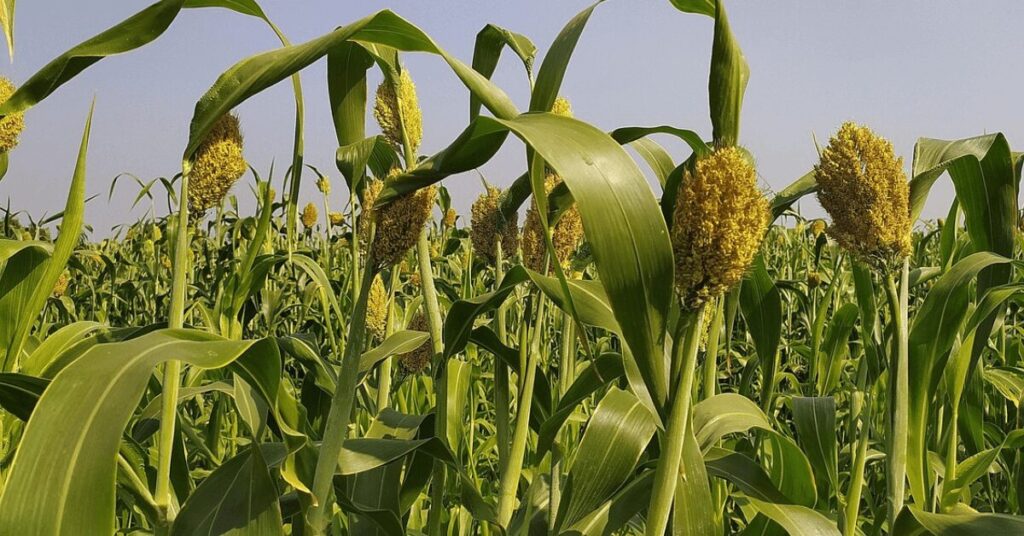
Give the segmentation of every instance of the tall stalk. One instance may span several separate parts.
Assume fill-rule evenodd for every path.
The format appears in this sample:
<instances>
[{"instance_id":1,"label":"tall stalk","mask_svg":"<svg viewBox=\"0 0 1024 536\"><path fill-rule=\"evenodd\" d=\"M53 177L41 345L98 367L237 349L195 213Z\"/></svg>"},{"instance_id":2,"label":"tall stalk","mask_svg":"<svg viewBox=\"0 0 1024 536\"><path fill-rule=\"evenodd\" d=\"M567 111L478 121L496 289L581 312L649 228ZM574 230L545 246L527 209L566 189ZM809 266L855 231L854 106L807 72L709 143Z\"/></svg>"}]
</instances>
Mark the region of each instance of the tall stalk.
<instances>
[{"instance_id":1,"label":"tall stalk","mask_svg":"<svg viewBox=\"0 0 1024 536\"><path fill-rule=\"evenodd\" d=\"M647 536L664 536L671 513L675 492L678 482L684 443L689 425L692 394L700 338L703 326L703 304L696 309L685 313L688 318L680 317L673 346L672 370L680 370L680 377L671 399L672 404L666 429L661 438L662 450L655 474L647 521L646 532Z\"/></svg>"},{"instance_id":2,"label":"tall stalk","mask_svg":"<svg viewBox=\"0 0 1024 536\"><path fill-rule=\"evenodd\" d=\"M508 461L510 442L509 434L510 414L509 378L508 367L501 359L495 358L494 362L495 404L495 419L499 474L503 474ZM507 306L503 301L496 313L496 322L497 336L502 343L508 344L507 327ZM504 264L501 240L498 240L496 246L495 271L495 289L499 285L504 277Z\"/></svg>"},{"instance_id":3,"label":"tall stalk","mask_svg":"<svg viewBox=\"0 0 1024 536\"><path fill-rule=\"evenodd\" d=\"M167 523L172 522L176 514L171 505L170 471L176 420L176 407L180 386L181 362L173 358L165 364L162 382L163 386L160 427L158 439L158 459L156 485L154 500L160 514ZM176 222L171 297L168 325L171 329L181 328L184 324L184 317L188 255L188 183L191 166L190 161L184 161L182 167L182 174L179 187L179 204Z\"/></svg>"},{"instance_id":4,"label":"tall stalk","mask_svg":"<svg viewBox=\"0 0 1024 536\"><path fill-rule=\"evenodd\" d=\"M443 357L442 322L439 304L432 271L430 250L429 229L425 225L420 233L416 248L423 296L435 365L435 396L436 400L435 421L435 436L447 446L447 372ZM429 534L439 534L442 517L446 474L443 462L435 461L431 485L431 507L428 517Z\"/></svg>"},{"instance_id":5,"label":"tall stalk","mask_svg":"<svg viewBox=\"0 0 1024 536\"><path fill-rule=\"evenodd\" d=\"M892 527L904 504L907 447L908 443L909 409L909 357L908 334L908 313L909 259L904 259L898 272L886 276L886 288L894 323L894 341L890 364L890 412L889 419L890 429L888 463L889 526Z\"/></svg>"},{"instance_id":6,"label":"tall stalk","mask_svg":"<svg viewBox=\"0 0 1024 536\"><path fill-rule=\"evenodd\" d=\"M310 509L308 516L309 526L315 535L323 534L329 520L326 515L331 509L331 490L340 452L344 442L348 435L356 391L360 357L364 343L367 304L370 287L376 274L372 244L368 249L366 266L363 272L358 295L349 324L349 334L346 342L345 351L327 419L322 442L319 451L314 475L313 490L314 497L318 504ZM374 231L371 226L371 238Z\"/></svg>"},{"instance_id":7,"label":"tall stalk","mask_svg":"<svg viewBox=\"0 0 1024 536\"><path fill-rule=\"evenodd\" d=\"M519 392L517 399L518 409L507 463L500 474L497 517L500 525L507 527L514 511L516 495L529 435L529 426L538 357L546 301L542 293L537 293L533 319L525 318L520 326L519 346L521 367ZM530 326L534 332L530 336Z\"/></svg>"}]
</instances>

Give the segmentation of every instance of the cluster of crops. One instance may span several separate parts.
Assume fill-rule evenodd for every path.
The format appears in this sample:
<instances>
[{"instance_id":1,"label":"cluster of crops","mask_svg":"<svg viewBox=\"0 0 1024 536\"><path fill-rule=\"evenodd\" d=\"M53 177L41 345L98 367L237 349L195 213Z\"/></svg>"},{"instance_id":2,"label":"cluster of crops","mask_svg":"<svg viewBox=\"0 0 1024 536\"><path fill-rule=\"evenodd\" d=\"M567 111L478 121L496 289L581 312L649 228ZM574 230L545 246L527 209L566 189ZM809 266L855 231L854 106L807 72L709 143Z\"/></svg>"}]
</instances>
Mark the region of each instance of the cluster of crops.
<instances>
[{"instance_id":1,"label":"cluster of crops","mask_svg":"<svg viewBox=\"0 0 1024 536\"><path fill-rule=\"evenodd\" d=\"M481 30L468 66L400 16L387 10L293 46L253 0L162 0L63 54L18 85L0 83L0 168L5 169L22 129L44 128L23 114L95 62L157 40L183 9L224 8L264 20L283 46L237 62L197 102L180 172L162 181L171 215L126 223L109 238L89 241L83 232L90 111L64 210L49 221L25 224L7 210L0 249L0 534L54 535L153 534L374 534L923 535L1024 534L1023 379L1017 198L1022 160L1000 133L955 141L919 139L908 174L891 144L861 124L839 124L806 175L778 193L765 192L740 135L740 111L749 70L719 0L671 0L684 16L702 16L714 25L709 81L712 139L675 126L628 126L606 133L576 118L558 88L596 4L571 19L544 55L523 35L490 24ZM468 126L443 151L421 156L422 116L413 79L400 58L409 51L436 55L465 86L470 103ZM289 77L296 97L295 143L285 173L249 168L235 107ZM304 166L301 70L325 58L338 145L336 174ZM485 183L469 214L456 214L444 183L478 178L475 170L514 139L523 143L526 170L504 190ZM490 78L503 54L522 65L531 100L524 112ZM943 221L919 219L930 188L948 176L956 194ZM805 195L829 216L807 221L794 206ZM656 139L684 141L689 153L673 156ZM0 20L11 37L13 1L4 1ZM299 206L299 192L316 189L323 202ZM255 212L240 211L237 196L255 197ZM373 70L384 78L374 94L367 85ZM371 116L381 134L367 135Z\"/></svg>"}]
</instances>

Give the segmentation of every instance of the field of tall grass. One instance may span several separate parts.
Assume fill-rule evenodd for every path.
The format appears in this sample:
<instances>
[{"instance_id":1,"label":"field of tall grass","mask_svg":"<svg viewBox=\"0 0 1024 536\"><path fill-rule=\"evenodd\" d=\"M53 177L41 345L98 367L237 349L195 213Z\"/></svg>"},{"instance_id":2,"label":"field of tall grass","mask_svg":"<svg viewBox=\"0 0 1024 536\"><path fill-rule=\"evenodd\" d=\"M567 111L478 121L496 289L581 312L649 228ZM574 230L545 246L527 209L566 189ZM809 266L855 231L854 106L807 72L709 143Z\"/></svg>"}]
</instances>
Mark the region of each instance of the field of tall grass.
<instances>
[{"instance_id":1,"label":"field of tall grass","mask_svg":"<svg viewBox=\"0 0 1024 536\"><path fill-rule=\"evenodd\" d=\"M92 65L158 40L182 10L220 8L263 20L282 47L238 61L197 101L180 171L138 186L171 213L123 223L104 239L87 239L83 220L92 111L83 110L84 131L64 210L45 221L26 220L13 199L0 228L0 529L2 535L612 535L1024 535L1024 351L1018 195L1022 159L999 133L953 141L920 138L908 166L886 138L859 123L837 124L804 175L779 192L766 191L740 133L740 116L749 70L720 0L671 0L680 17L702 17L714 28L708 86L712 137L672 125L624 126L608 133L577 119L559 89L576 45L600 5L579 12L544 53L526 36L491 24L479 31L469 65L399 15L385 10L294 45L253 0L161 0L53 60L25 81L0 81L0 169L5 174L23 129L45 128L25 113ZM421 155L422 111L405 53L436 55L464 85L470 102L465 130L439 153ZM295 135L285 170L257 170L247 164L238 104L289 79L294 91ZM312 168L303 163L303 68L326 62L337 143L337 171ZM446 182L470 179L505 143L525 146L523 174L503 189L484 181L469 214L456 214ZM530 102L516 103L489 78L501 60L521 64ZM956 191L946 217L935 222L919 217L934 183L949 180ZM12 50L13 0L2 0L0 18ZM796 202L823 207L826 219L804 219ZM318 191L320 202L299 206L299 192ZM685 142L686 154L668 152L664 140ZM240 211L238 199L252 197L256 211ZM366 80L376 71L384 80L374 92Z\"/></svg>"}]
</instances>

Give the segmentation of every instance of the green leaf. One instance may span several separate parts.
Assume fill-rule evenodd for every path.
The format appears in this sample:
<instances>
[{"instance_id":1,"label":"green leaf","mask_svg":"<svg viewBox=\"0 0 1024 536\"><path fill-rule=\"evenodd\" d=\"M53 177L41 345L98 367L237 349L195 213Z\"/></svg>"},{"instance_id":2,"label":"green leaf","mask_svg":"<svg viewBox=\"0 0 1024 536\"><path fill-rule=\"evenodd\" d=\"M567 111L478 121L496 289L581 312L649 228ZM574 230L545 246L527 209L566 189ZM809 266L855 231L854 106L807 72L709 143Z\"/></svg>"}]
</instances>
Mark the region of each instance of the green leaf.
<instances>
[{"instance_id":1,"label":"green leaf","mask_svg":"<svg viewBox=\"0 0 1024 536\"><path fill-rule=\"evenodd\" d=\"M909 357L910 377L917 380L910 382L907 469L912 495L921 503L927 499L927 478L926 437L931 403L933 399L952 346L966 314L970 297L970 283L983 269L999 264L1007 264L1009 260L992 253L978 252L960 261L935 282L913 319L909 334Z\"/></svg>"},{"instance_id":2,"label":"green leaf","mask_svg":"<svg viewBox=\"0 0 1024 536\"><path fill-rule=\"evenodd\" d=\"M15 9L16 0L0 0L0 25L3 29L7 44L11 61L13 62L14 50L14 31ZM1 179L3 174L0 174Z\"/></svg>"},{"instance_id":3,"label":"green leaf","mask_svg":"<svg viewBox=\"0 0 1024 536\"><path fill-rule=\"evenodd\" d=\"M787 531L790 536L839 536L840 533L834 521L811 509L803 506L770 503L751 498L751 503L759 512L778 524Z\"/></svg>"},{"instance_id":4,"label":"green leaf","mask_svg":"<svg viewBox=\"0 0 1024 536\"><path fill-rule=\"evenodd\" d=\"M0 370L7 371L13 370L15 363L22 358L21 353L31 328L44 306L80 239L84 218L86 163L94 106L91 106L87 118L57 240L47 258L42 248L33 247L25 249L13 259L9 258L0 277L0 351L3 366Z\"/></svg>"},{"instance_id":5,"label":"green leaf","mask_svg":"<svg viewBox=\"0 0 1024 536\"><path fill-rule=\"evenodd\" d=\"M803 450L817 473L827 475L828 483L838 492L838 450L836 431L836 405L834 397L794 397L792 401L793 421ZM856 307L850 304L853 308L856 313Z\"/></svg>"},{"instance_id":6,"label":"green leaf","mask_svg":"<svg viewBox=\"0 0 1024 536\"><path fill-rule=\"evenodd\" d=\"M778 349L781 341L782 307L780 292L774 281L767 271L763 256L759 255L755 260L748 276L743 281L739 299L743 316L757 353L762 374L762 407L768 408L774 390L775 376L778 366Z\"/></svg>"},{"instance_id":7,"label":"green leaf","mask_svg":"<svg viewBox=\"0 0 1024 536\"><path fill-rule=\"evenodd\" d=\"M250 97L266 89L308 66L324 56L332 49L348 41L356 41L392 47L398 50L425 52L441 56L470 90L491 112L500 117L514 117L518 112L507 95L483 76L443 50L425 33L391 11L384 10L304 43L261 53L242 60L223 73L214 84L197 103L190 128L189 141L184 152L184 159L190 159L217 119Z\"/></svg>"},{"instance_id":8,"label":"green leaf","mask_svg":"<svg viewBox=\"0 0 1024 536\"><path fill-rule=\"evenodd\" d=\"M733 393L725 393L703 400L694 406L693 423L694 432L702 451L706 451L726 435L749 431L752 427L771 431L771 425L761 409L751 400L741 395Z\"/></svg>"},{"instance_id":9,"label":"green leaf","mask_svg":"<svg viewBox=\"0 0 1024 536\"><path fill-rule=\"evenodd\" d=\"M130 51L152 42L166 30L182 8L185 0L161 0L97 35L72 48L51 61L20 86L10 98L0 105L0 115L6 115L26 110L43 100L61 86L95 63L106 57Z\"/></svg>"},{"instance_id":10,"label":"green leaf","mask_svg":"<svg viewBox=\"0 0 1024 536\"><path fill-rule=\"evenodd\" d=\"M212 535L229 534L240 536L272 536L284 534L276 487L259 448L249 448L214 470L196 489L189 497L176 517L170 535Z\"/></svg>"},{"instance_id":11,"label":"green leaf","mask_svg":"<svg viewBox=\"0 0 1024 536\"><path fill-rule=\"evenodd\" d=\"M50 382L46 379L17 373L0 373L0 407L23 421L28 420L38 400Z\"/></svg>"},{"instance_id":12,"label":"green leaf","mask_svg":"<svg viewBox=\"0 0 1024 536\"><path fill-rule=\"evenodd\" d=\"M532 68L536 52L536 47L531 40L522 35L492 24L488 24L477 34L474 49L472 68L490 80L496 68L502 51L506 46L515 53L523 64L528 78L532 80ZM475 95L471 95L470 102L470 119L477 117L480 111L481 102Z\"/></svg>"},{"instance_id":13,"label":"green leaf","mask_svg":"<svg viewBox=\"0 0 1024 536\"><path fill-rule=\"evenodd\" d=\"M942 514L925 512L913 507L908 507L901 513L896 522L893 533L902 535L911 536L930 534L934 536L987 536L999 534L1017 534L1024 533L1024 517L998 514L985 514L973 512Z\"/></svg>"},{"instance_id":14,"label":"green leaf","mask_svg":"<svg viewBox=\"0 0 1024 536\"><path fill-rule=\"evenodd\" d=\"M114 532L116 456L123 432L145 390L155 366L169 359L177 359L200 368L220 368L228 365L261 391L265 398L273 401L281 366L276 346L271 340L249 341L229 341L201 332L189 330L160 330L123 342L96 345L68 366L56 377L40 399L26 428L0 500L0 533L57 534L67 533L110 534Z\"/></svg>"},{"instance_id":15,"label":"green leaf","mask_svg":"<svg viewBox=\"0 0 1024 536\"><path fill-rule=\"evenodd\" d=\"M743 97L750 74L748 65L730 27L724 6L720 0L715 0L716 5L714 35L712 45L710 74L709 79L709 99L715 144L732 146L739 143L740 119Z\"/></svg>"},{"instance_id":16,"label":"green leaf","mask_svg":"<svg viewBox=\"0 0 1024 536\"><path fill-rule=\"evenodd\" d=\"M538 434L535 460L542 460L554 442L559 431L578 406L595 392L624 375L623 360L621 355L608 353L601 355L580 372L568 389L562 394L557 407L550 417L544 421Z\"/></svg>"},{"instance_id":17,"label":"green leaf","mask_svg":"<svg viewBox=\"0 0 1024 536\"><path fill-rule=\"evenodd\" d=\"M601 400L587 426L570 469L556 523L557 527L572 525L602 506L634 471L637 461L655 432L656 424L649 412L640 401L632 394L613 387Z\"/></svg>"},{"instance_id":18,"label":"green leaf","mask_svg":"<svg viewBox=\"0 0 1024 536\"><path fill-rule=\"evenodd\" d=\"M781 215L793 205L797 201L806 195L816 192L818 188L814 171L811 171L802 176L779 192L772 199L771 204L773 219L777 219Z\"/></svg>"}]
</instances>

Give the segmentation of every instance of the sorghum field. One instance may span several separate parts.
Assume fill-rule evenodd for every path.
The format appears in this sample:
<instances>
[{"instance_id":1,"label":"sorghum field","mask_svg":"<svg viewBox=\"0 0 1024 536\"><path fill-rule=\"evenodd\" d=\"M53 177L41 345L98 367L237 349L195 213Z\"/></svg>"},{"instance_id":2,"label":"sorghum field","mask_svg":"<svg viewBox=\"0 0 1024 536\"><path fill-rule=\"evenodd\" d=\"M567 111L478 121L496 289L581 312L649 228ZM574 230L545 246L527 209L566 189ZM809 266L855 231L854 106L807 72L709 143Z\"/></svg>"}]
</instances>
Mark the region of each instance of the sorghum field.
<instances>
[{"instance_id":1,"label":"sorghum field","mask_svg":"<svg viewBox=\"0 0 1024 536\"><path fill-rule=\"evenodd\" d=\"M0 83L0 165L5 171L23 129L47 128L22 115L95 63L156 41L183 9L220 7L263 20L282 47L238 61L197 101L180 169L148 191L172 209L168 217L149 215L94 240L83 222L91 111L61 214L32 223L6 209L0 252L0 535L436 535L605 534L690 535L1024 535L1024 346L1017 200L1022 160L1000 133L959 140L919 139L908 169L887 139L858 123L837 124L804 175L779 192L766 192L739 132L748 68L720 0L672 0L681 17L701 17L714 27L708 86L712 139L676 126L626 126L607 133L575 118L559 86L596 4L568 22L549 50L539 52L528 37L491 24L480 31L470 63L450 55L411 22L386 10L301 44L291 44L253 0L161 0L60 56L25 81ZM422 118L414 81L402 58L416 51L446 62L471 98L464 132L436 155L421 154ZM293 84L296 140L276 172L248 166L236 106L277 83ZM326 66L337 141L337 171L304 166L301 69ZM445 183L468 179L507 142L525 146L522 175L503 190L484 182L469 214L455 213ZM500 60L523 65L531 100L515 104L490 78ZM920 213L936 181L952 181L956 194L944 219L925 222ZM824 219L804 219L795 202L824 208ZM10 37L14 1L3 1L0 19ZM657 139L685 141L687 154L671 154ZM299 191L319 191L322 202L299 206ZM241 197L256 199L255 211L239 210ZM380 73L385 81L373 92L367 77Z\"/></svg>"}]
</instances>

